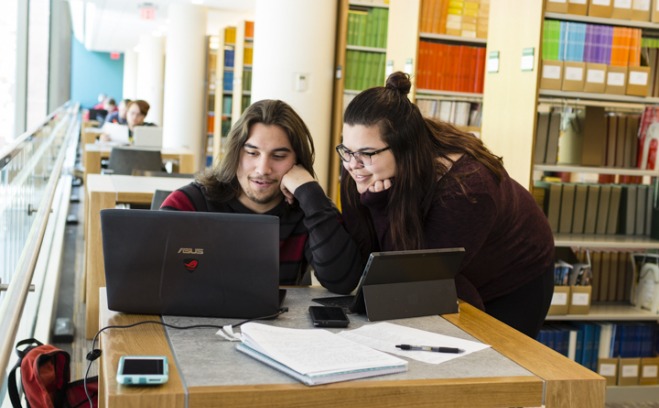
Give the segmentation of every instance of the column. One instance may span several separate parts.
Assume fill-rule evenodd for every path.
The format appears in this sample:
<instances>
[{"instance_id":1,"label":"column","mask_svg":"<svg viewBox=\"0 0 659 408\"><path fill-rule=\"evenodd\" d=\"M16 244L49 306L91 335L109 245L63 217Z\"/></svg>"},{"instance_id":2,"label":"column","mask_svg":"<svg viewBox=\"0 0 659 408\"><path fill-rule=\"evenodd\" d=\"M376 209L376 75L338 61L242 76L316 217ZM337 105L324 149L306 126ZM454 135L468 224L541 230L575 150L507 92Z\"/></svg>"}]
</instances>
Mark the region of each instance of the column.
<instances>
[{"instance_id":1,"label":"column","mask_svg":"<svg viewBox=\"0 0 659 408\"><path fill-rule=\"evenodd\" d=\"M314 141L316 152L315 169L320 183L327 191L329 160L333 151L330 145L331 134L332 93L334 78L334 59L337 4L336 0L256 0L252 89L252 102L267 98L283 100L291 105L307 124Z\"/></svg>"},{"instance_id":2,"label":"column","mask_svg":"<svg viewBox=\"0 0 659 408\"><path fill-rule=\"evenodd\" d=\"M166 50L164 91L165 95L164 111L163 146L168 147L187 147L194 152L198 169L202 169L205 159L205 154L202 150L205 145L205 135L203 134L205 82L206 42L206 27L207 21L205 9L201 7L189 4L171 4L168 9L169 21Z\"/></svg>"},{"instance_id":3,"label":"column","mask_svg":"<svg viewBox=\"0 0 659 408\"><path fill-rule=\"evenodd\" d=\"M136 52L133 49L124 51L124 69L123 80L122 99L137 99L137 78L138 56Z\"/></svg>"},{"instance_id":4,"label":"column","mask_svg":"<svg viewBox=\"0 0 659 408\"><path fill-rule=\"evenodd\" d=\"M146 119L147 122L153 122L159 125L163 124L162 120L163 116L163 78L164 74L163 55L164 51L163 38L149 35L142 35L138 47L137 78L137 92L134 99L142 99L147 101L150 105L150 109Z\"/></svg>"}]
</instances>

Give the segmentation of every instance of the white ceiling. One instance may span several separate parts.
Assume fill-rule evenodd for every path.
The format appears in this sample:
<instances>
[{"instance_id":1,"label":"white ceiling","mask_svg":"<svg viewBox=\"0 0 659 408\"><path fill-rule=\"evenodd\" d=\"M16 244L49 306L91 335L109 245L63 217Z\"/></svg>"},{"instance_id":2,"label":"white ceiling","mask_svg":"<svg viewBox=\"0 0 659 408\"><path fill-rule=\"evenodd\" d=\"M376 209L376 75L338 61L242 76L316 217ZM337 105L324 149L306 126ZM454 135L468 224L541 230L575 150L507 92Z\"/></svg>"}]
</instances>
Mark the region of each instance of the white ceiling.
<instances>
[{"instance_id":1,"label":"white ceiling","mask_svg":"<svg viewBox=\"0 0 659 408\"><path fill-rule=\"evenodd\" d=\"M168 20L167 16L169 5L175 3L192 3L207 8L208 14L207 34L211 35L219 33L224 27L237 24L240 20L253 19L255 0L68 0L70 5L73 27L76 38L84 44L86 48L92 51L115 52L123 52L134 48L142 35L166 35ZM146 3L152 5L155 10L155 18L151 20L145 20L140 17L140 6Z\"/></svg>"}]
</instances>

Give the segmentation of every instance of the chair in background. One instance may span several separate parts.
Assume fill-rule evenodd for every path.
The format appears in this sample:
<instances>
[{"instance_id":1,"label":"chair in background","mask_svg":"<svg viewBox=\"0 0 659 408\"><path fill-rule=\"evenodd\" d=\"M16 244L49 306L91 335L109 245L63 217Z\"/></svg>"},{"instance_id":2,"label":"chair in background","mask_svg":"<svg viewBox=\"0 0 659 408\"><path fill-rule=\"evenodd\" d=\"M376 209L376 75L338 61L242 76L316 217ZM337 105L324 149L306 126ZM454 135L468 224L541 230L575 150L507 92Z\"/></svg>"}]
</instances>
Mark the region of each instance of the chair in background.
<instances>
[{"instance_id":1,"label":"chair in background","mask_svg":"<svg viewBox=\"0 0 659 408\"><path fill-rule=\"evenodd\" d=\"M164 190L155 190L152 200L150 208L152 210L159 210L160 207L163 202L166 198L171 192L172 191Z\"/></svg>"},{"instance_id":2,"label":"chair in background","mask_svg":"<svg viewBox=\"0 0 659 408\"><path fill-rule=\"evenodd\" d=\"M132 175L134 171L164 171L162 156L160 150L139 149L128 147L113 147L111 150L106 173L113 174Z\"/></svg>"}]
</instances>

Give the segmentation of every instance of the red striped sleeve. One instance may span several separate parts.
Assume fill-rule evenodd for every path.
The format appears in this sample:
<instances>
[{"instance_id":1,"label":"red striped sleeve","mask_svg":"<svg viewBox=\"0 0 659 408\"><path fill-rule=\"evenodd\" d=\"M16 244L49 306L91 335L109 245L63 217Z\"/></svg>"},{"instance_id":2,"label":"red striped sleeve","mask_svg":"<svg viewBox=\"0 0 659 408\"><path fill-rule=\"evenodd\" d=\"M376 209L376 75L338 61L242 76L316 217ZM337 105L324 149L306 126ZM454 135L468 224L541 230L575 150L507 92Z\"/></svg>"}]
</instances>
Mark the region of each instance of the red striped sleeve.
<instances>
[{"instance_id":1,"label":"red striped sleeve","mask_svg":"<svg viewBox=\"0 0 659 408\"><path fill-rule=\"evenodd\" d=\"M196 209L191 201L187 195L180 190L176 190L169 195L163 202L160 208L163 209L168 209L184 211L196 211Z\"/></svg>"}]
</instances>

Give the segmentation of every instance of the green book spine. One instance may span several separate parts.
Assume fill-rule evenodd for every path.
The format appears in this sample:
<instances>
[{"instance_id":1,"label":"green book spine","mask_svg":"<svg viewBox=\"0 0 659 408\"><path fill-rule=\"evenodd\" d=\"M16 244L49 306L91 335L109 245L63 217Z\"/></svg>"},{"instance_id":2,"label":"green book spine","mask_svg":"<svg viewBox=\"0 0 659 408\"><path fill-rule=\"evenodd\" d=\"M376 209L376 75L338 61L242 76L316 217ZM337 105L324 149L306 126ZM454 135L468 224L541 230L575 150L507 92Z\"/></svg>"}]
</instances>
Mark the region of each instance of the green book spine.
<instances>
[{"instance_id":1,"label":"green book spine","mask_svg":"<svg viewBox=\"0 0 659 408\"><path fill-rule=\"evenodd\" d=\"M542 58L545 60L559 60L559 49L561 25L559 21L553 20L545 20L542 38Z\"/></svg>"}]
</instances>

